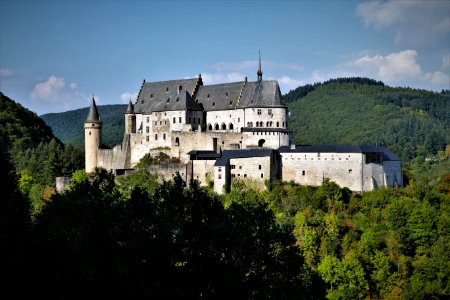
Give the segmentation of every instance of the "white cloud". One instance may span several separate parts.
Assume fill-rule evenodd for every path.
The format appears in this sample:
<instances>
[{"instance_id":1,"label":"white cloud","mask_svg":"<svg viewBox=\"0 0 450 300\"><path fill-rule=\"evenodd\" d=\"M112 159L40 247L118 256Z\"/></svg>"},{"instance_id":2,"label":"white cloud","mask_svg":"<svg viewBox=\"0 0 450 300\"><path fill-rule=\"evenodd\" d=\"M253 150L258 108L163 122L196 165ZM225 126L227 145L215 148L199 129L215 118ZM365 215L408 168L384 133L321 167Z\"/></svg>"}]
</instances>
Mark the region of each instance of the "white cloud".
<instances>
[{"instance_id":1,"label":"white cloud","mask_svg":"<svg viewBox=\"0 0 450 300\"><path fill-rule=\"evenodd\" d=\"M13 75L13 74L12 70L8 69L0 69L0 77L8 77L12 75Z\"/></svg>"},{"instance_id":2,"label":"white cloud","mask_svg":"<svg viewBox=\"0 0 450 300\"><path fill-rule=\"evenodd\" d=\"M56 77L52 75L44 82L39 83L35 85L33 90L30 95L32 99L37 100L43 100L56 103L61 100L65 100L66 96L64 93L65 82L63 77Z\"/></svg>"},{"instance_id":3,"label":"white cloud","mask_svg":"<svg viewBox=\"0 0 450 300\"><path fill-rule=\"evenodd\" d=\"M123 92L120 97L123 103L127 103L131 100L133 103L137 98L138 94L137 92L133 93L127 92Z\"/></svg>"},{"instance_id":4,"label":"white cloud","mask_svg":"<svg viewBox=\"0 0 450 300\"><path fill-rule=\"evenodd\" d=\"M353 76L365 77L380 80L389 85L398 86L406 86L437 90L450 88L449 76L448 72L438 70L424 71L421 66L417 61L418 52L414 50L407 50L396 52L385 55L375 54L372 55L366 54L346 63L335 66L329 70L315 70L312 75L312 82L323 81L330 78L347 77L355 77Z\"/></svg>"},{"instance_id":5,"label":"white cloud","mask_svg":"<svg viewBox=\"0 0 450 300\"><path fill-rule=\"evenodd\" d=\"M201 74L203 83L208 85L211 84L227 83L230 82L243 81L246 77L240 73L236 72L231 72L229 73L203 73Z\"/></svg>"},{"instance_id":6,"label":"white cloud","mask_svg":"<svg viewBox=\"0 0 450 300\"><path fill-rule=\"evenodd\" d=\"M430 47L438 44L444 47L448 47L448 37L450 30L450 6L447 1L438 0L420 1L396 1L390 0L385 2L379 1L372 1L360 3L356 9L357 15L362 19L366 26L372 26L377 29L386 29L392 31L395 36L395 42L400 45L408 47Z\"/></svg>"},{"instance_id":7,"label":"white cloud","mask_svg":"<svg viewBox=\"0 0 450 300\"><path fill-rule=\"evenodd\" d=\"M288 91L296 88L304 84L303 80L299 80L286 75L284 75L279 78L267 78L270 80L277 80L280 86L280 90L284 93L288 92Z\"/></svg>"},{"instance_id":8,"label":"white cloud","mask_svg":"<svg viewBox=\"0 0 450 300\"><path fill-rule=\"evenodd\" d=\"M78 90L78 86L74 81L67 85L64 78L51 75L47 80L35 84L30 96L31 101L30 105L34 106L43 111L62 111L76 108L81 106L85 106L89 105L89 101L92 99L93 95L86 95ZM100 97L95 94L94 98L98 104L100 101Z\"/></svg>"}]
</instances>

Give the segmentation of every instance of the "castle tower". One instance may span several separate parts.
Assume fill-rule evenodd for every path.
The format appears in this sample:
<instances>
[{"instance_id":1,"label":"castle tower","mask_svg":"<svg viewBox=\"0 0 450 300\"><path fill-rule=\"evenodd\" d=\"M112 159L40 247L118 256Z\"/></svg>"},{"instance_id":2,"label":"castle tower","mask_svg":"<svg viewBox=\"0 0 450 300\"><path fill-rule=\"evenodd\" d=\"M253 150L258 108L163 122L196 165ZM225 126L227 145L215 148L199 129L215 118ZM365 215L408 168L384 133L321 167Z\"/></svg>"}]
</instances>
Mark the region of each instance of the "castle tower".
<instances>
[{"instance_id":1,"label":"castle tower","mask_svg":"<svg viewBox=\"0 0 450 300\"><path fill-rule=\"evenodd\" d=\"M125 133L127 134L136 132L136 117L134 113L134 107L130 99L126 112L125 113Z\"/></svg>"},{"instance_id":2,"label":"castle tower","mask_svg":"<svg viewBox=\"0 0 450 300\"><path fill-rule=\"evenodd\" d=\"M86 172L94 172L97 165L97 157L98 149L101 144L101 137L102 123L100 119L95 101L93 96L87 119L84 123L85 135L85 166Z\"/></svg>"}]
</instances>

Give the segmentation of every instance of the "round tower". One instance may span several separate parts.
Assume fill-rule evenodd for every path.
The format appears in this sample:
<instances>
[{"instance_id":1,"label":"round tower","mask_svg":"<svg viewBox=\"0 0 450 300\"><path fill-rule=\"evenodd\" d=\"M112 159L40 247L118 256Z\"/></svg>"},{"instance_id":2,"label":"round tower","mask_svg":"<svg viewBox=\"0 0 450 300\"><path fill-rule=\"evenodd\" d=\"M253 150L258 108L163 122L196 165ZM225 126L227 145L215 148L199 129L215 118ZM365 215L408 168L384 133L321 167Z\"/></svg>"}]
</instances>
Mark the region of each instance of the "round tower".
<instances>
[{"instance_id":1,"label":"round tower","mask_svg":"<svg viewBox=\"0 0 450 300\"><path fill-rule=\"evenodd\" d=\"M136 131L136 117L134 113L134 107L130 99L125 115L125 133L135 133Z\"/></svg>"},{"instance_id":2,"label":"round tower","mask_svg":"<svg viewBox=\"0 0 450 300\"><path fill-rule=\"evenodd\" d=\"M87 119L84 123L85 135L85 168L87 173L94 172L98 162L98 149L101 144L101 137L102 123L99 116L95 101L93 96Z\"/></svg>"}]
</instances>

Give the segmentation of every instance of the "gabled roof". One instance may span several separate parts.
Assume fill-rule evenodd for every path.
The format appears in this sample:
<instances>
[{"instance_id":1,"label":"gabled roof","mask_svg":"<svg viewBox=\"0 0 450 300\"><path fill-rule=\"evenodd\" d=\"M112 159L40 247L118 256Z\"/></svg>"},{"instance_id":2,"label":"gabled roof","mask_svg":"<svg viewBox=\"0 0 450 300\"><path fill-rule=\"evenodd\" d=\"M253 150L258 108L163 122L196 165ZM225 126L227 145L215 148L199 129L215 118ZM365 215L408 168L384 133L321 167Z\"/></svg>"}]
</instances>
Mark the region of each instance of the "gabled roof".
<instances>
[{"instance_id":1,"label":"gabled roof","mask_svg":"<svg viewBox=\"0 0 450 300\"><path fill-rule=\"evenodd\" d=\"M154 111L168 111L190 109L202 109L198 104L197 106L192 98L198 84L201 84L201 78L194 78L192 79L174 80L170 81L152 82L144 82L141 88L134 110L137 113L150 113Z\"/></svg>"},{"instance_id":2,"label":"gabled roof","mask_svg":"<svg viewBox=\"0 0 450 300\"><path fill-rule=\"evenodd\" d=\"M278 82L274 80L250 82L244 81L229 83L217 84L204 86L200 76L199 78L156 82L144 82L141 88L134 110L137 113L150 113L155 111L192 110L201 110L210 111L229 110L237 108L256 107L285 107L282 98Z\"/></svg>"},{"instance_id":3,"label":"gabled roof","mask_svg":"<svg viewBox=\"0 0 450 300\"><path fill-rule=\"evenodd\" d=\"M257 149L251 149L231 150L227 150L223 151L222 156L218 159L216 161L215 166L226 166L229 162L230 159L241 158L262 157L270 156L276 150L265 148L259 148Z\"/></svg>"},{"instance_id":4,"label":"gabled roof","mask_svg":"<svg viewBox=\"0 0 450 300\"><path fill-rule=\"evenodd\" d=\"M353 145L331 144L325 145L297 145L294 150L290 148L292 147L286 146L281 147L277 150L281 153L383 153L383 160L390 161L399 161L400 159L398 156L387 148L382 146L368 145Z\"/></svg>"},{"instance_id":5,"label":"gabled roof","mask_svg":"<svg viewBox=\"0 0 450 300\"><path fill-rule=\"evenodd\" d=\"M239 98L240 93L245 82L235 82L233 83L217 84L213 85L203 86L200 87L196 98L196 102L202 104L205 111L228 110L235 109Z\"/></svg>"},{"instance_id":6,"label":"gabled roof","mask_svg":"<svg viewBox=\"0 0 450 300\"><path fill-rule=\"evenodd\" d=\"M252 107L286 107L282 99L281 92L277 81L273 80L261 80L263 81L248 82L243 93L242 98L239 104L239 108Z\"/></svg>"}]
</instances>

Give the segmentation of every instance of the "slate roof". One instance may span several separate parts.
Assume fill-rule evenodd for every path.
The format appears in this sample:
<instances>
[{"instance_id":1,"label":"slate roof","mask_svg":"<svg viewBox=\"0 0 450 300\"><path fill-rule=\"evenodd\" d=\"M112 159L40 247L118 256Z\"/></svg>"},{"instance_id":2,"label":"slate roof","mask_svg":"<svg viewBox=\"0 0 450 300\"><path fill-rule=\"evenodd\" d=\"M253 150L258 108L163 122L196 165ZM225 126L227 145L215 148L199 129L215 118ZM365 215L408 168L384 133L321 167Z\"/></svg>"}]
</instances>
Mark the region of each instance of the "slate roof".
<instances>
[{"instance_id":1,"label":"slate roof","mask_svg":"<svg viewBox=\"0 0 450 300\"><path fill-rule=\"evenodd\" d=\"M331 144L326 145L299 145L294 148L296 149L292 149L288 146L281 147L277 150L281 153L339 153L383 153L383 160L388 161L400 161L400 158L394 153L387 148L382 146L368 145L353 145Z\"/></svg>"},{"instance_id":2,"label":"slate roof","mask_svg":"<svg viewBox=\"0 0 450 300\"><path fill-rule=\"evenodd\" d=\"M134 108L134 112L139 113L150 113L154 111L195 110L216 111L250 107L286 107L282 99L281 92L277 81L273 80L250 82L244 81L204 86L200 78L155 82L144 82ZM178 91L181 86L181 92Z\"/></svg>"},{"instance_id":3,"label":"slate roof","mask_svg":"<svg viewBox=\"0 0 450 300\"><path fill-rule=\"evenodd\" d=\"M201 79L197 78L189 79L155 82L144 82L139 93L134 110L137 113L150 113L156 111L168 111L189 109L192 110L202 110L201 106L197 105L192 97L193 94L198 83L201 83Z\"/></svg>"},{"instance_id":4,"label":"slate roof","mask_svg":"<svg viewBox=\"0 0 450 300\"><path fill-rule=\"evenodd\" d=\"M90 123L101 123L94 97L93 99L92 97L91 104L87 118L85 122Z\"/></svg>"},{"instance_id":5,"label":"slate roof","mask_svg":"<svg viewBox=\"0 0 450 300\"><path fill-rule=\"evenodd\" d=\"M229 162L230 159L235 158L243 158L260 157L264 157L272 155L272 153L276 150L264 148L259 148L257 149L251 149L231 150L227 150L223 151L222 156L218 159L216 161L215 166L226 166Z\"/></svg>"},{"instance_id":6,"label":"slate roof","mask_svg":"<svg viewBox=\"0 0 450 300\"><path fill-rule=\"evenodd\" d=\"M222 155L212 150L193 150L189 152L186 154L191 156L191 159L214 159L214 160L220 157Z\"/></svg>"}]
</instances>

